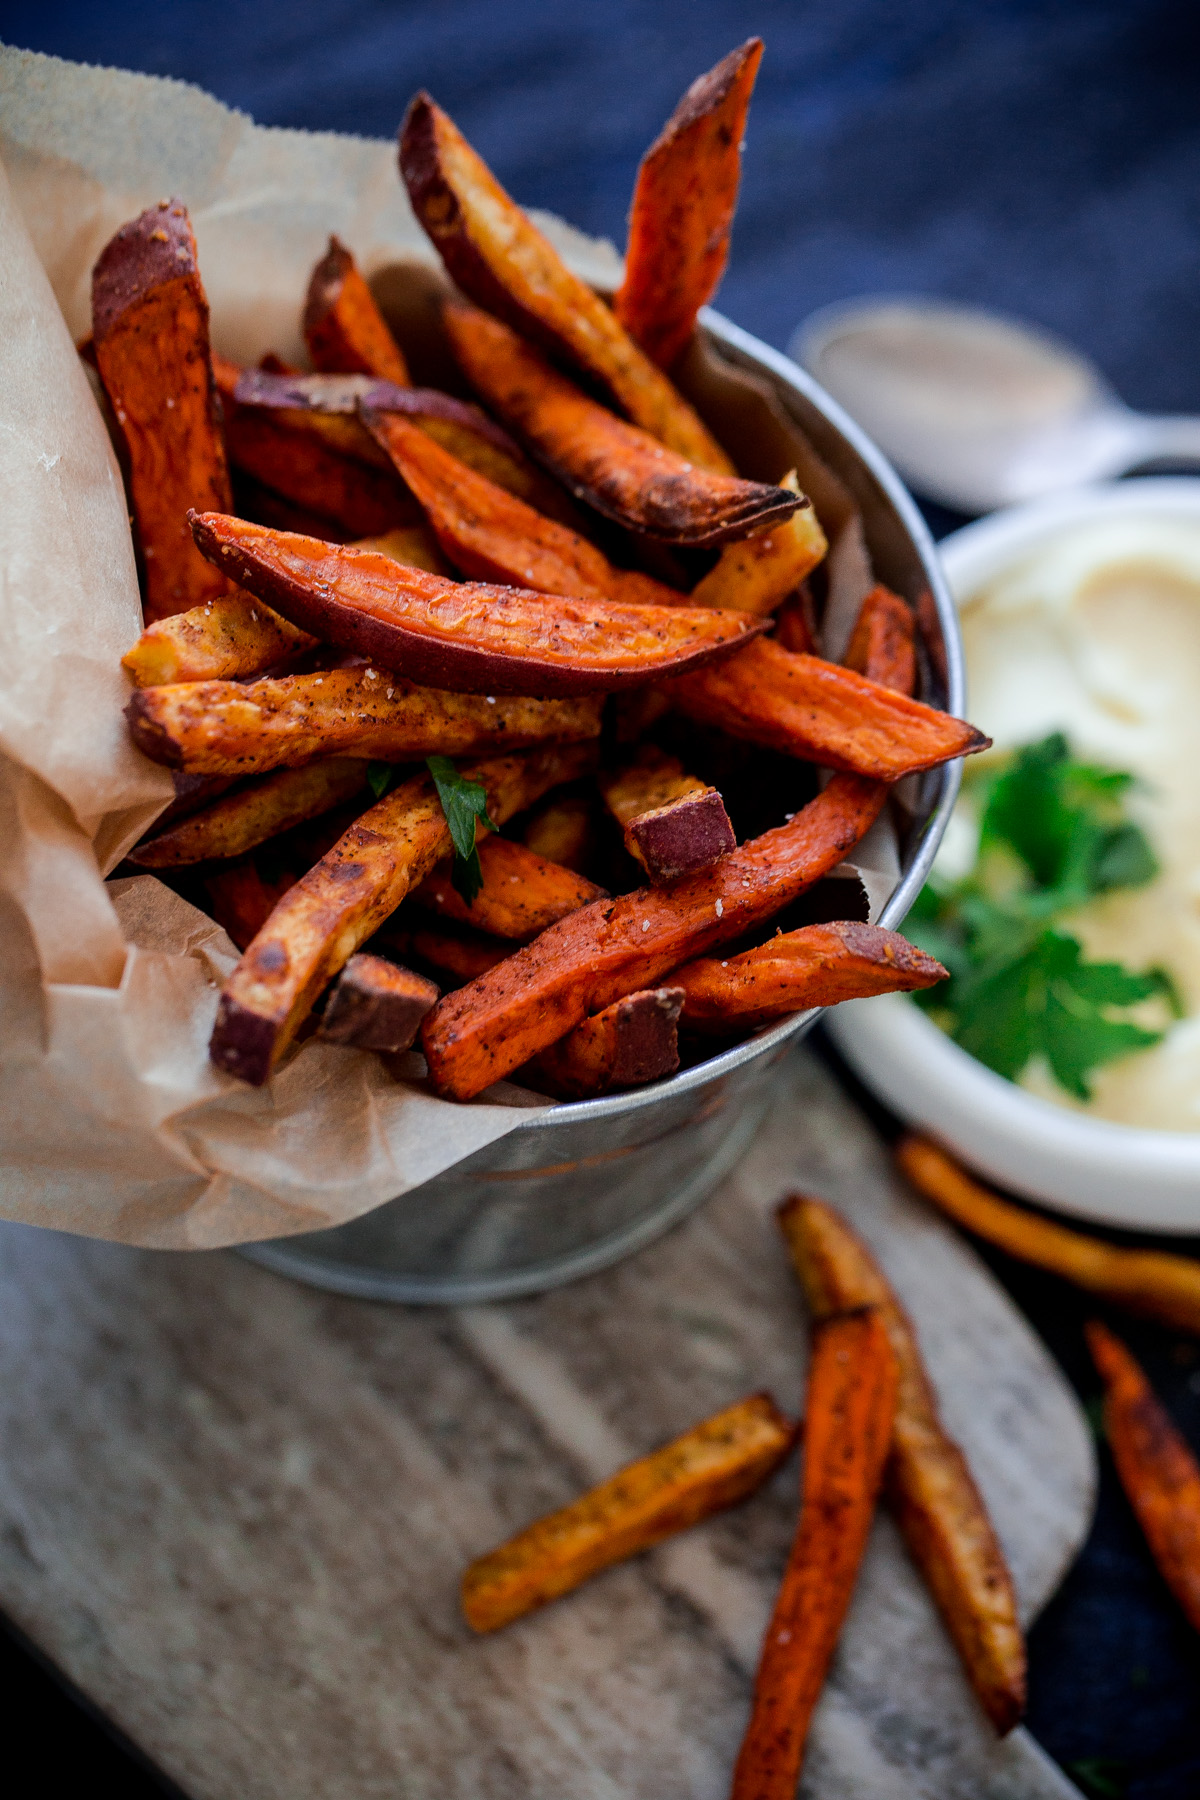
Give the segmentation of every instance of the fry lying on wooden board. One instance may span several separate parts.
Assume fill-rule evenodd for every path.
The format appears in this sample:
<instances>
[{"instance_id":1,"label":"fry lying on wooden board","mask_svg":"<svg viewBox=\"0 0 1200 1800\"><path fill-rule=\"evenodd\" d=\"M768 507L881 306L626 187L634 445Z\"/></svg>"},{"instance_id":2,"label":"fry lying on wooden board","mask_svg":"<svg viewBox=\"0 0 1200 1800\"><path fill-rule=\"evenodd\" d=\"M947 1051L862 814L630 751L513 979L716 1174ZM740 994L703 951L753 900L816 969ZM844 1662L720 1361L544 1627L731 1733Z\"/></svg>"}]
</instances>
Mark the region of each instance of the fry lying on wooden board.
<instances>
[{"instance_id":1,"label":"fry lying on wooden board","mask_svg":"<svg viewBox=\"0 0 1200 1800\"><path fill-rule=\"evenodd\" d=\"M736 848L736 839L721 796L715 788L687 774L681 762L651 744L643 744L624 768L601 776L600 791L607 807L621 827L626 849L655 885L706 868Z\"/></svg>"},{"instance_id":2,"label":"fry lying on wooden board","mask_svg":"<svg viewBox=\"0 0 1200 1800\"><path fill-rule=\"evenodd\" d=\"M928 1139L909 1134L897 1145L896 1156L900 1169L914 1187L956 1223L1017 1258L1058 1275L1105 1300L1186 1333L1200 1336L1200 1262L1165 1252L1118 1247L1057 1224L1006 1201L968 1175L959 1163Z\"/></svg>"},{"instance_id":3,"label":"fry lying on wooden board","mask_svg":"<svg viewBox=\"0 0 1200 1800\"><path fill-rule=\"evenodd\" d=\"M671 969L714 944L732 939L781 909L843 859L883 809L886 787L842 774L789 823L747 843L706 870L662 888L647 888L588 906L569 916L495 969L440 1002L422 1026L422 1043L436 1089L452 1098L469 1099L540 1053L588 1017L635 990L652 986Z\"/></svg>"},{"instance_id":4,"label":"fry lying on wooden board","mask_svg":"<svg viewBox=\"0 0 1200 1800\"><path fill-rule=\"evenodd\" d=\"M576 910L606 896L606 891L577 873L537 855L521 843L492 834L477 845L483 883L471 902L466 902L453 886L453 869L450 860L438 866L414 892L412 899L444 919L466 924L505 939L526 941Z\"/></svg>"},{"instance_id":5,"label":"fry lying on wooden board","mask_svg":"<svg viewBox=\"0 0 1200 1800\"><path fill-rule=\"evenodd\" d=\"M127 860L144 869L166 869L240 856L282 832L350 800L367 786L368 763L365 759L334 758L269 775L260 782L218 799L213 804L133 847Z\"/></svg>"},{"instance_id":6,"label":"fry lying on wooden board","mask_svg":"<svg viewBox=\"0 0 1200 1800\"><path fill-rule=\"evenodd\" d=\"M730 461L689 405L628 335L612 310L580 278L569 271L553 247L512 200L445 113L423 92L411 102L400 132L400 167L414 211L437 249L453 281L463 293L556 356L560 356L608 391L616 405L646 432L698 467L731 474Z\"/></svg>"},{"instance_id":7,"label":"fry lying on wooden board","mask_svg":"<svg viewBox=\"0 0 1200 1800\"><path fill-rule=\"evenodd\" d=\"M595 1574L748 1497L773 1473L793 1445L795 1431L767 1394L759 1392L722 1411L651 1454L635 1462L561 1510L543 1517L500 1547L471 1563L462 1580L462 1609L470 1627L479 1633L495 1630L575 1588Z\"/></svg>"},{"instance_id":8,"label":"fry lying on wooden board","mask_svg":"<svg viewBox=\"0 0 1200 1800\"><path fill-rule=\"evenodd\" d=\"M408 1049L414 1041L421 1021L439 997L439 988L428 979L378 956L358 952L350 958L330 993L317 1034L326 1041L366 1050L395 1053Z\"/></svg>"},{"instance_id":9,"label":"fry lying on wooden board","mask_svg":"<svg viewBox=\"0 0 1200 1800\"><path fill-rule=\"evenodd\" d=\"M740 179L741 150L749 104L763 48L762 39L752 38L692 83L640 165L629 220L624 280L614 299L614 313L630 335L662 369L670 369L690 341L699 309L714 295L725 268Z\"/></svg>"},{"instance_id":10,"label":"fry lying on wooden board","mask_svg":"<svg viewBox=\"0 0 1200 1800\"><path fill-rule=\"evenodd\" d=\"M879 1309L867 1308L822 1319L815 1325L806 1397L801 1508L797 1531L766 1636L756 1676L752 1715L736 1762L731 1800L793 1800L810 1724L857 1580L892 1437L898 1386L897 1363Z\"/></svg>"},{"instance_id":11,"label":"fry lying on wooden board","mask_svg":"<svg viewBox=\"0 0 1200 1800\"><path fill-rule=\"evenodd\" d=\"M812 1007L834 1005L846 999L925 988L948 977L942 965L895 932L861 921L843 921L805 926L732 957L696 959L671 972L671 982L683 991L684 1022L695 1031L718 1032L751 1028Z\"/></svg>"},{"instance_id":12,"label":"fry lying on wooden board","mask_svg":"<svg viewBox=\"0 0 1200 1800\"><path fill-rule=\"evenodd\" d=\"M153 760L197 773L244 775L293 766L327 755L347 755L393 762L418 759L430 754L461 755L492 749L515 749L546 741L578 742L599 735L601 702L597 696L544 700L462 694L421 687L368 665L262 679L251 682L200 682L139 689L125 708L135 743Z\"/></svg>"},{"instance_id":13,"label":"fry lying on wooden board","mask_svg":"<svg viewBox=\"0 0 1200 1800\"><path fill-rule=\"evenodd\" d=\"M795 1194L779 1210L778 1218L814 1318L821 1319L861 1306L876 1306L886 1326L899 1371L898 1399L885 1481L889 1503L913 1557L933 1595L978 1699L998 1733L1007 1733L1023 1715L1026 1689L1026 1656L1011 1576L986 1508L961 1449L946 1433L911 1321L870 1252L838 1212L819 1201Z\"/></svg>"},{"instance_id":14,"label":"fry lying on wooden board","mask_svg":"<svg viewBox=\"0 0 1200 1800\"><path fill-rule=\"evenodd\" d=\"M1120 1480L1163 1577L1193 1627L1200 1632L1200 1467L1166 1410L1155 1395L1141 1367L1120 1340L1097 1320L1085 1326L1088 1345L1105 1387L1104 1416L1105 1431Z\"/></svg>"},{"instance_id":15,"label":"fry lying on wooden board","mask_svg":"<svg viewBox=\"0 0 1200 1800\"><path fill-rule=\"evenodd\" d=\"M592 1097L662 1079L679 1068L678 1023L683 998L679 989L669 985L628 995L587 1020L541 1054L531 1066L540 1081L559 1097L573 1099Z\"/></svg>"},{"instance_id":16,"label":"fry lying on wooden board","mask_svg":"<svg viewBox=\"0 0 1200 1800\"><path fill-rule=\"evenodd\" d=\"M627 528L670 544L695 547L716 546L791 515L805 502L789 490L710 471L660 444L649 433L621 419L587 395L498 319L460 303L447 303L442 315L455 355L473 387L529 447L535 456L582 502Z\"/></svg>"},{"instance_id":17,"label":"fry lying on wooden board","mask_svg":"<svg viewBox=\"0 0 1200 1800\"><path fill-rule=\"evenodd\" d=\"M315 370L336 373L360 372L404 386L410 381L407 363L349 250L332 234L325 254L313 270L306 296L302 322L303 335Z\"/></svg>"},{"instance_id":18,"label":"fry lying on wooden board","mask_svg":"<svg viewBox=\"0 0 1200 1800\"><path fill-rule=\"evenodd\" d=\"M463 692L555 695L603 691L643 683L731 652L762 626L745 615L708 609L546 596L521 589L445 580L379 554L254 525L226 514L191 515L194 538L207 556L293 623L348 652L366 656L419 680Z\"/></svg>"},{"instance_id":19,"label":"fry lying on wooden board","mask_svg":"<svg viewBox=\"0 0 1200 1800\"><path fill-rule=\"evenodd\" d=\"M226 512L231 504L231 489L210 356L208 305L197 264L195 240L183 202L166 199L118 230L96 261L92 283L94 359L128 454L130 496L144 576L144 610L149 622L223 596L230 582L198 554L185 523L189 505Z\"/></svg>"}]
</instances>

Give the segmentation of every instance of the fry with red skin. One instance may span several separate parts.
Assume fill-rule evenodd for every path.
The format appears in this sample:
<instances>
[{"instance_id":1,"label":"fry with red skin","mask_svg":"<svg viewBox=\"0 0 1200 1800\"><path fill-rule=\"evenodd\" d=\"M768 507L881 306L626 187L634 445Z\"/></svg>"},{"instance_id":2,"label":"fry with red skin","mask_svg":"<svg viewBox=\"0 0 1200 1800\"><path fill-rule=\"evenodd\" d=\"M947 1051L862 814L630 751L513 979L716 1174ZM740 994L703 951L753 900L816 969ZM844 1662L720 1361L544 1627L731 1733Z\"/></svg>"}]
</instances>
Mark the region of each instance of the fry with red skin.
<instances>
[{"instance_id":1,"label":"fry with red skin","mask_svg":"<svg viewBox=\"0 0 1200 1800\"><path fill-rule=\"evenodd\" d=\"M434 754L455 755L516 749L550 741L579 742L599 735L602 702L593 696L550 700L465 695L425 688L367 666L259 679L253 682L196 682L137 690L126 708L132 737L145 754L166 765L210 775L248 775L304 764L320 756L343 755L401 763Z\"/></svg>"},{"instance_id":2,"label":"fry with red skin","mask_svg":"<svg viewBox=\"0 0 1200 1800\"><path fill-rule=\"evenodd\" d=\"M1200 1631L1200 1466L1151 1387L1140 1365L1120 1340L1100 1322L1093 1320L1084 1327L1088 1345L1105 1387L1104 1420L1106 1435L1122 1484L1160 1572L1194 1629Z\"/></svg>"},{"instance_id":3,"label":"fry with red skin","mask_svg":"<svg viewBox=\"0 0 1200 1800\"><path fill-rule=\"evenodd\" d=\"M609 599L665 605L687 605L687 597L644 573L616 569L597 547L579 534L550 519L467 466L402 416L363 406L360 415L422 507L445 555L465 577L583 599Z\"/></svg>"},{"instance_id":4,"label":"fry with red skin","mask_svg":"<svg viewBox=\"0 0 1200 1800\"><path fill-rule=\"evenodd\" d=\"M490 834L477 844L483 883L469 906L453 886L451 861L438 865L414 893L413 900L442 918L464 923L505 939L526 941L581 907L605 896L605 890L583 877L538 856L519 842Z\"/></svg>"},{"instance_id":5,"label":"fry with red skin","mask_svg":"<svg viewBox=\"0 0 1200 1800\"><path fill-rule=\"evenodd\" d=\"M1003 1736L1019 1722L1025 1707L1026 1655L1011 1575L986 1508L961 1449L946 1433L911 1321L868 1248L839 1213L822 1202L797 1193L780 1206L777 1217L815 1319L863 1306L879 1308L900 1370L897 1408L885 1480L886 1497L911 1553L933 1595L977 1697L998 1733Z\"/></svg>"},{"instance_id":6,"label":"fry with red skin","mask_svg":"<svg viewBox=\"0 0 1200 1800\"><path fill-rule=\"evenodd\" d=\"M416 679L462 693L570 695L641 684L682 666L694 666L739 647L762 623L743 615L707 609L541 595L522 589L450 581L397 563L381 554L257 526L224 514L192 515L193 532L205 554L293 623L323 639Z\"/></svg>"},{"instance_id":7,"label":"fry with red skin","mask_svg":"<svg viewBox=\"0 0 1200 1800\"><path fill-rule=\"evenodd\" d=\"M730 1800L794 1800L809 1726L849 1606L871 1525L893 1429L899 1374L886 1327L877 1309L867 1308L827 1318L815 1325L806 1401L801 1511L797 1531L760 1658L751 1717L735 1768Z\"/></svg>"},{"instance_id":8,"label":"fry with red skin","mask_svg":"<svg viewBox=\"0 0 1200 1800\"><path fill-rule=\"evenodd\" d=\"M432 777L424 774L402 784L364 813L284 896L225 983L210 1044L210 1057L218 1067L254 1085L264 1085L323 988L451 847L449 831ZM553 787L585 771L594 754L588 746L543 749L465 766L463 775L484 785L491 818L498 826Z\"/></svg>"},{"instance_id":9,"label":"fry with red skin","mask_svg":"<svg viewBox=\"0 0 1200 1800\"><path fill-rule=\"evenodd\" d=\"M118 231L97 259L92 278L93 355L127 452L132 506L145 577L145 617L152 622L225 594L229 582L199 557L185 519L189 506L227 511L232 500L210 357L208 305L197 265L195 241L183 202L173 198L148 209Z\"/></svg>"},{"instance_id":10,"label":"fry with red skin","mask_svg":"<svg viewBox=\"0 0 1200 1800\"><path fill-rule=\"evenodd\" d=\"M838 664L785 650L770 638L760 638L713 669L700 669L671 681L672 703L688 716L741 738L829 768L851 771L889 782L988 747L990 740L970 724L884 687Z\"/></svg>"},{"instance_id":11,"label":"fry with red skin","mask_svg":"<svg viewBox=\"0 0 1200 1800\"><path fill-rule=\"evenodd\" d=\"M435 245L457 287L479 305L604 387L617 407L644 430L698 467L731 473L730 462L690 406L632 340L612 311L581 279L568 270L553 247L512 200L446 114L422 92L412 100L400 131L400 166L414 212Z\"/></svg>"},{"instance_id":12,"label":"fry with red skin","mask_svg":"<svg viewBox=\"0 0 1200 1800\"><path fill-rule=\"evenodd\" d=\"M216 800L212 805L133 848L127 859L143 869L171 868L244 855L277 834L344 803L366 787L368 763L364 760L335 758L269 775L259 782Z\"/></svg>"},{"instance_id":13,"label":"fry with red skin","mask_svg":"<svg viewBox=\"0 0 1200 1800\"><path fill-rule=\"evenodd\" d=\"M443 308L444 324L457 359L473 386L549 470L581 501L625 527L664 542L694 547L715 546L791 516L804 502L789 490L711 471L668 448L637 425L628 423L589 397L498 319L456 302Z\"/></svg>"},{"instance_id":14,"label":"fry with red skin","mask_svg":"<svg viewBox=\"0 0 1200 1800\"><path fill-rule=\"evenodd\" d=\"M404 386L410 381L407 363L349 250L332 234L325 254L314 268L308 287L301 326L313 365L318 371L364 373Z\"/></svg>"},{"instance_id":15,"label":"fry with red skin","mask_svg":"<svg viewBox=\"0 0 1200 1800\"><path fill-rule=\"evenodd\" d=\"M589 800L581 796L568 796L554 800L533 815L524 828L522 839L527 848L546 860L582 874L590 867L595 838L594 810Z\"/></svg>"},{"instance_id":16,"label":"fry with red skin","mask_svg":"<svg viewBox=\"0 0 1200 1800\"><path fill-rule=\"evenodd\" d=\"M687 774L679 760L649 743L642 745L624 768L600 777L600 790L608 808L622 829L626 850L642 866L651 882L658 884L707 867L736 847L736 839L721 796L716 789Z\"/></svg>"},{"instance_id":17,"label":"fry with red skin","mask_svg":"<svg viewBox=\"0 0 1200 1800\"><path fill-rule=\"evenodd\" d=\"M752 38L692 83L640 165L630 214L624 281L614 300L615 313L630 335L662 369L670 369L690 341L699 309L715 294L725 268L740 179L741 150L749 104L763 48L761 39Z\"/></svg>"},{"instance_id":18,"label":"fry with red skin","mask_svg":"<svg viewBox=\"0 0 1200 1800\"><path fill-rule=\"evenodd\" d=\"M767 1393L756 1393L720 1412L649 1455L629 1465L564 1508L542 1518L468 1567L462 1581L462 1608L468 1624L479 1633L494 1630L568 1592L601 1571L748 1497L773 1473L793 1445L795 1432Z\"/></svg>"},{"instance_id":19,"label":"fry with red skin","mask_svg":"<svg viewBox=\"0 0 1200 1800\"><path fill-rule=\"evenodd\" d=\"M876 586L863 601L843 661L845 666L884 686L906 695L912 695L916 684L915 621L912 611L902 599L882 586Z\"/></svg>"},{"instance_id":20,"label":"fry with red skin","mask_svg":"<svg viewBox=\"0 0 1200 1800\"><path fill-rule=\"evenodd\" d=\"M459 984L473 980L506 959L513 951L513 942L493 938L469 928L442 929L428 925L398 925L390 920L376 935L375 941L390 953L419 961L454 979Z\"/></svg>"},{"instance_id":21,"label":"fry with red skin","mask_svg":"<svg viewBox=\"0 0 1200 1800\"><path fill-rule=\"evenodd\" d=\"M295 882L296 875L285 873L268 882L253 861L245 860L216 871L204 881L212 918L224 929L239 951L245 951L282 897Z\"/></svg>"},{"instance_id":22,"label":"fry with red skin","mask_svg":"<svg viewBox=\"0 0 1200 1800\"><path fill-rule=\"evenodd\" d=\"M1164 1252L1118 1247L1047 1220L1005 1200L967 1174L956 1160L928 1139L907 1134L895 1148L899 1168L914 1187L957 1224L1018 1259L1055 1274L1114 1305L1153 1319L1178 1331L1200 1336L1200 1261Z\"/></svg>"},{"instance_id":23,"label":"fry with red skin","mask_svg":"<svg viewBox=\"0 0 1200 1800\"><path fill-rule=\"evenodd\" d=\"M385 959L357 952L347 963L331 992L317 1034L326 1041L357 1048L395 1054L411 1047L422 1019L439 997L439 989L432 981Z\"/></svg>"},{"instance_id":24,"label":"fry with red skin","mask_svg":"<svg viewBox=\"0 0 1200 1800\"><path fill-rule=\"evenodd\" d=\"M588 906L552 927L497 968L439 1003L423 1024L422 1040L432 1079L440 1093L467 1100L534 1057L590 1016L631 992L654 985L662 974L715 944L733 939L779 910L842 860L882 810L887 791L882 785L843 775L833 778L823 792L787 824L746 844L708 869L663 888L647 888Z\"/></svg>"},{"instance_id":25,"label":"fry with red skin","mask_svg":"<svg viewBox=\"0 0 1200 1800\"><path fill-rule=\"evenodd\" d=\"M942 965L895 932L857 920L808 925L728 959L698 959L672 972L671 981L684 991L684 1020L689 1027L701 1031L725 1032L735 1028L749 1029L808 1008L838 1004L842 1000L928 987L948 977Z\"/></svg>"},{"instance_id":26,"label":"fry with red skin","mask_svg":"<svg viewBox=\"0 0 1200 1800\"><path fill-rule=\"evenodd\" d=\"M690 603L737 608L762 617L774 611L824 558L829 547L812 505L806 504L785 520L740 541L726 545L713 569L691 590ZM795 471L789 471L780 482L781 489L801 494Z\"/></svg>"},{"instance_id":27,"label":"fry with red skin","mask_svg":"<svg viewBox=\"0 0 1200 1800\"><path fill-rule=\"evenodd\" d=\"M582 1099L649 1083L674 1073L679 1064L678 1023L683 997L677 988L668 986L634 992L582 1023L537 1058L532 1067L555 1095L567 1099Z\"/></svg>"}]
</instances>

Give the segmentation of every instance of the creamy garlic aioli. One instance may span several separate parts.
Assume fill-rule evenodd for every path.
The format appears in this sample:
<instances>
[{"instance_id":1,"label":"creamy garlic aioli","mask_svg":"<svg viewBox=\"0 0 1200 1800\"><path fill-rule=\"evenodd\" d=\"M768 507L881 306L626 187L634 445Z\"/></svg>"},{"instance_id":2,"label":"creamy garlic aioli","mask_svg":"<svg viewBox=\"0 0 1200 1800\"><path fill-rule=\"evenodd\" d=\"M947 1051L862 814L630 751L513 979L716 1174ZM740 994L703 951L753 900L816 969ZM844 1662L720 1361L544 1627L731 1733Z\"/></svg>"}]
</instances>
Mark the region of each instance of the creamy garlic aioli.
<instances>
[{"instance_id":1,"label":"creamy garlic aioli","mask_svg":"<svg viewBox=\"0 0 1200 1800\"><path fill-rule=\"evenodd\" d=\"M1065 732L1075 756L1134 773L1141 783L1127 801L1129 815L1144 829L1162 868L1152 884L1103 896L1063 921L1091 959L1117 960L1134 971L1161 964L1174 977L1189 1016L1173 1025L1161 1044L1092 1071L1092 1102L1081 1105L1062 1092L1044 1066L1031 1065L1020 1085L1058 1103L1123 1124L1179 1131L1200 1131L1200 522L1153 513L1069 527L964 601L961 613L972 721L994 738L997 753L1034 742L1056 729ZM968 803L957 810L937 863L948 876L964 873L974 862L975 834Z\"/></svg>"}]
</instances>

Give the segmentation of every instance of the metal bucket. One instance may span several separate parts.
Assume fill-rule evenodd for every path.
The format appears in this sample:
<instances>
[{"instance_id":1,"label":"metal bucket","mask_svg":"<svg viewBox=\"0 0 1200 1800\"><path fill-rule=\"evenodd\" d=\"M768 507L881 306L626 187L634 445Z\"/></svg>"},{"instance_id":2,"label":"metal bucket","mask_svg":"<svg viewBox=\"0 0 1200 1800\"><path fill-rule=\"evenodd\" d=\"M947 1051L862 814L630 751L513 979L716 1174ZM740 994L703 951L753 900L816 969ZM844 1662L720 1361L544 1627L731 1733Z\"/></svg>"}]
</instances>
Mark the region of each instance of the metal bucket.
<instances>
[{"instance_id":1,"label":"metal bucket","mask_svg":"<svg viewBox=\"0 0 1200 1800\"><path fill-rule=\"evenodd\" d=\"M770 1104L779 1065L819 1016L811 1010L649 1088L617 1096L532 1111L505 1137L433 1179L344 1226L246 1247L243 1253L275 1271L329 1290L370 1299L410 1303L469 1303L534 1293L599 1270L652 1240L700 1203L741 1156ZM763 383L857 500L876 573L889 586L914 603L924 590L932 595L941 631L944 669L927 675L925 698L961 715L966 704L958 623L926 526L904 487L873 445L816 383L789 360L710 311L703 316L709 349L723 365ZM931 772L922 780L915 822L902 848L902 877L879 922L898 928L923 884L957 793L961 770L956 763ZM754 399L738 401L742 467L753 475ZM776 429L763 413L762 435Z\"/></svg>"}]
</instances>

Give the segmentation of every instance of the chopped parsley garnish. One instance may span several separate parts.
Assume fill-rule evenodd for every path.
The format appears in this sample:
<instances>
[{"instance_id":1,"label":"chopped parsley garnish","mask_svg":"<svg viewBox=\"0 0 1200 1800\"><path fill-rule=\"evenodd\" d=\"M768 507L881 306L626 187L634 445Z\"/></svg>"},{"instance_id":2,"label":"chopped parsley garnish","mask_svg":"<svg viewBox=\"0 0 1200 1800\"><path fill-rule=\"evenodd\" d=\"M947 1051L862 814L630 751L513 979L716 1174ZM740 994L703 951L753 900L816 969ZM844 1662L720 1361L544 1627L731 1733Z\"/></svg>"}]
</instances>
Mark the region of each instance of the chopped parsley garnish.
<instances>
[{"instance_id":1,"label":"chopped parsley garnish","mask_svg":"<svg viewBox=\"0 0 1200 1800\"><path fill-rule=\"evenodd\" d=\"M451 875L453 886L469 907L484 883L476 841L478 824L494 832L497 828L487 815L487 796L484 786L461 775L449 758L437 755L426 758L426 765L435 784L456 853Z\"/></svg>"},{"instance_id":2,"label":"chopped parsley garnish","mask_svg":"<svg viewBox=\"0 0 1200 1800\"><path fill-rule=\"evenodd\" d=\"M950 982L915 996L962 1047L996 1072L1015 1081L1034 1057L1044 1057L1058 1083L1078 1100L1090 1099L1089 1075L1097 1066L1159 1042L1164 1033L1115 1014L1159 996L1177 1017L1182 1011L1173 981L1162 968L1135 973L1114 962L1087 962L1079 940L1061 927L1062 915L1113 889L1143 885L1157 874L1157 861L1141 829L1124 815L1124 803L1135 777L1074 760L1061 732L1016 752L997 773L982 774L982 811L976 867L965 878L948 885L931 882L922 892L905 927L911 938L950 969Z\"/></svg>"}]
</instances>

